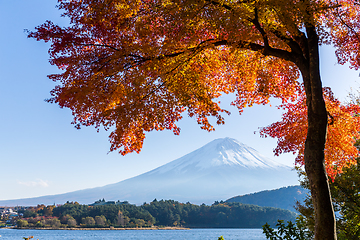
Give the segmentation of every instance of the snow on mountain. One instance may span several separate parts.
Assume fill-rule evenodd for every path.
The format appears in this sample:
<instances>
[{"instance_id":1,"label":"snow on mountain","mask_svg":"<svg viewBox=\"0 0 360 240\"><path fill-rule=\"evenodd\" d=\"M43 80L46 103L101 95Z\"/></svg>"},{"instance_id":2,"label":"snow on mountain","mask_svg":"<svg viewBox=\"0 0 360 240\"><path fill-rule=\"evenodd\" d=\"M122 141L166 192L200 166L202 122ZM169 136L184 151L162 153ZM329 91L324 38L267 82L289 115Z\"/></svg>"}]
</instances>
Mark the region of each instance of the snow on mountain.
<instances>
[{"instance_id":1,"label":"snow on mountain","mask_svg":"<svg viewBox=\"0 0 360 240\"><path fill-rule=\"evenodd\" d=\"M182 157L141 175L116 183L100 187L88 189L62 194L35 198L0 201L0 205L36 205L40 203L46 204L61 203L68 201L77 201L81 203L91 203L99 199L127 201L131 203L140 204L144 202L149 202L155 199L173 199L182 202L189 202L197 204L205 203L210 204L217 200L223 200L234 196L251 193L264 190L274 189L286 186L299 184L296 172L291 170L291 168L263 156L254 149L247 146L234 139L228 138L217 139L194 151Z\"/></svg>"},{"instance_id":2,"label":"snow on mountain","mask_svg":"<svg viewBox=\"0 0 360 240\"><path fill-rule=\"evenodd\" d=\"M217 139L194 151L180 158L162 166L154 170L154 173L164 173L176 169L176 171L188 171L193 169L191 168L204 169L216 167L224 165L231 166L235 166L247 168L270 168L287 167L263 156L254 149L243 144L232 138L223 138L221 139Z\"/></svg>"}]
</instances>

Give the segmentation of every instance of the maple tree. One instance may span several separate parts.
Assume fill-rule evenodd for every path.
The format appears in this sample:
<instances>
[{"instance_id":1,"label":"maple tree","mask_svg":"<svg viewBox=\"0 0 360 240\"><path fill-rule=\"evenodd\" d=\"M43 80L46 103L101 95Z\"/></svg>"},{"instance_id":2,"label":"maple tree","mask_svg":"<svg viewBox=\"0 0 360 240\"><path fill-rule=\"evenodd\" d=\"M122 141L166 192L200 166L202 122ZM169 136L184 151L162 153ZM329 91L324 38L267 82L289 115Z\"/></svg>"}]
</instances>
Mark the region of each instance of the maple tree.
<instances>
[{"instance_id":1,"label":"maple tree","mask_svg":"<svg viewBox=\"0 0 360 240\"><path fill-rule=\"evenodd\" d=\"M186 110L190 117L195 117L203 129L214 130L207 117L215 117L217 125L225 123L222 114L229 113L219 105L218 98L221 94L236 93L236 98L233 103L242 112L245 107L257 104L268 104L271 98L280 98L283 106L288 112L284 114L283 121L263 129L263 134L280 138L276 152L294 152L299 154L297 159L303 162L309 179L315 214L315 239L336 239L335 223L325 166L325 158L329 173L334 174L351 161L357 153L351 145L353 136L357 136L357 120L352 120L357 110L355 106L342 106L326 89L324 98L319 67L319 45L326 44L335 46L339 64L349 63L352 68L359 69L359 43L360 4L355 0L134 0L59 0L59 7L70 20L70 26L62 27L48 21L38 27L28 36L51 43L50 51L51 63L63 70L61 74L52 74L49 78L60 83L53 91L50 101L72 110L76 126L103 126L110 131L111 150L126 154L141 149L147 131L168 129L179 135L180 128L175 124ZM347 128L345 121L351 121L351 127ZM269 133L270 129L276 130L274 134ZM328 132L328 143L325 147Z\"/></svg>"},{"instance_id":2,"label":"maple tree","mask_svg":"<svg viewBox=\"0 0 360 240\"><path fill-rule=\"evenodd\" d=\"M323 89L326 108L329 116L325 148L325 165L327 173L333 181L338 174L341 174L344 167L348 167L353 164L357 164L358 149L355 145L356 139L360 139L360 118L356 116L360 111L360 105L353 103L349 103L346 105L341 104L334 96L329 87ZM291 153L296 154L295 162L300 166L304 165L304 154L305 142L307 134L307 111L305 94L301 94L296 101L284 104L278 107L285 110L281 121L274 123L269 126L262 128L260 131L261 136L266 137L278 138L278 144L274 151L277 156L283 153Z\"/></svg>"}]
</instances>

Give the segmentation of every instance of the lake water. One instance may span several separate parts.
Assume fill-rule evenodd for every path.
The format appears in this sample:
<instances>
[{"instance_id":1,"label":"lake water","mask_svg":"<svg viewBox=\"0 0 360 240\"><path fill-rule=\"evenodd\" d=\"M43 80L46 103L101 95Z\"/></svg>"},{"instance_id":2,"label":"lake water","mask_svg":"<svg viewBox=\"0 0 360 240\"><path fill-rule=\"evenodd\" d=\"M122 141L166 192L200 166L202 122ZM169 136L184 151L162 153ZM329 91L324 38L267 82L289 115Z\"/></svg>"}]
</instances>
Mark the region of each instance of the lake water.
<instances>
[{"instance_id":1,"label":"lake water","mask_svg":"<svg viewBox=\"0 0 360 240\"><path fill-rule=\"evenodd\" d=\"M262 229L201 229L179 230L27 230L5 229L0 229L0 240L23 240L24 237L34 236L33 240L39 239L40 240L111 240L115 239L128 240L217 240L219 236L223 236L225 240L266 240L265 236L262 233Z\"/></svg>"}]
</instances>

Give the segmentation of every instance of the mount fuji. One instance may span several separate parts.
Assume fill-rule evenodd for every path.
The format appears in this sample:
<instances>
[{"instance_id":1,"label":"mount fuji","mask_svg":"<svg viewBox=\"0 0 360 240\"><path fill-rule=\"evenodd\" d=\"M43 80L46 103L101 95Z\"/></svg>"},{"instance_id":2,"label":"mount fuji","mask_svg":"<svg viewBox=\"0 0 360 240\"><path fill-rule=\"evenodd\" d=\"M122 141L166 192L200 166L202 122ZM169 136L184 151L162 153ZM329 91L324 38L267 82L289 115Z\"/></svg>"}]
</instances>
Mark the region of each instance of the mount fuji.
<instances>
[{"instance_id":1,"label":"mount fuji","mask_svg":"<svg viewBox=\"0 0 360 240\"><path fill-rule=\"evenodd\" d=\"M243 144L234 139L228 138L217 139L194 151L182 157L141 175L101 187L86 189L62 194L23 199L11 200L4 200L0 201L0 206L29 205L61 203L68 201L75 201L86 204L92 203L99 199L127 201L131 203L140 204L144 202L149 202L155 199L172 199L181 202L190 202L195 204L199 204L203 203L210 204L218 200L227 199L234 196L240 195L292 185L298 185L298 178L296 172L292 171L291 167L279 163L263 156L254 149Z\"/></svg>"}]
</instances>

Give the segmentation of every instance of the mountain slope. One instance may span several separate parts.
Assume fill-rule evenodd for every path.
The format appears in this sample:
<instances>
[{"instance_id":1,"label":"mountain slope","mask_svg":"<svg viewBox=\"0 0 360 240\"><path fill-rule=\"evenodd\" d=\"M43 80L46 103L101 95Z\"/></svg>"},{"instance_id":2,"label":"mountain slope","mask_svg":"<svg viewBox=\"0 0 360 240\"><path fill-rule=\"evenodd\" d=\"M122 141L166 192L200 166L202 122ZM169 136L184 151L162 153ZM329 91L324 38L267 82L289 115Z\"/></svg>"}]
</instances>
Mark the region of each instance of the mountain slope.
<instances>
[{"instance_id":1,"label":"mountain slope","mask_svg":"<svg viewBox=\"0 0 360 240\"><path fill-rule=\"evenodd\" d=\"M264 190L277 188L289 185L293 185L297 184L297 175L291 168L264 157L255 150L231 138L225 138L221 139L217 139L194 151L180 158L146 173L120 182L100 187L82 190L63 194L34 198L14 200L0 201L0 205L35 205L39 203L49 204L58 203L63 203L67 201L77 201L81 203L91 203L99 199L128 201L132 203L140 204L144 202L148 202L154 199L173 199L182 202L190 202L198 204L204 203L211 204L216 200L227 199L233 196Z\"/></svg>"},{"instance_id":2,"label":"mountain slope","mask_svg":"<svg viewBox=\"0 0 360 240\"><path fill-rule=\"evenodd\" d=\"M230 203L235 202L247 204L251 204L260 206L265 207L273 207L285 209L292 211L295 211L294 207L296 201L302 202L305 198L309 191L305 189L300 186L287 186L289 187L278 188L280 189L262 191L260 192L233 197L225 201Z\"/></svg>"}]
</instances>

